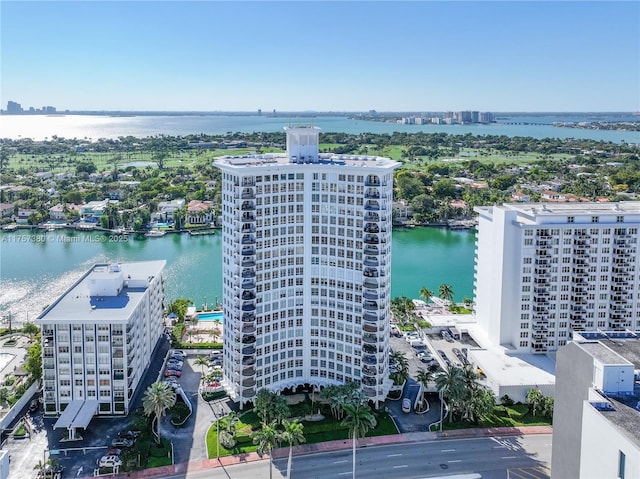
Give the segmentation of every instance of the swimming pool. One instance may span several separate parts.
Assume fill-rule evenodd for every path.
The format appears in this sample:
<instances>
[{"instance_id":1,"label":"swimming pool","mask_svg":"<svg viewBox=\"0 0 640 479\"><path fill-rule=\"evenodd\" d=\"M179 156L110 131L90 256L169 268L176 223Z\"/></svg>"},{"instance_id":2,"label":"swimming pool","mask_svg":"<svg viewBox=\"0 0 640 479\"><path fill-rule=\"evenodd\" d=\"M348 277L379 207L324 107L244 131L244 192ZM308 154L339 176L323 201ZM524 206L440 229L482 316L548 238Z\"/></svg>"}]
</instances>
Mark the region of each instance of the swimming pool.
<instances>
[{"instance_id":1,"label":"swimming pool","mask_svg":"<svg viewBox=\"0 0 640 479\"><path fill-rule=\"evenodd\" d=\"M199 321L216 321L223 322L223 313L221 312L213 312L209 313L199 313L197 316Z\"/></svg>"}]
</instances>

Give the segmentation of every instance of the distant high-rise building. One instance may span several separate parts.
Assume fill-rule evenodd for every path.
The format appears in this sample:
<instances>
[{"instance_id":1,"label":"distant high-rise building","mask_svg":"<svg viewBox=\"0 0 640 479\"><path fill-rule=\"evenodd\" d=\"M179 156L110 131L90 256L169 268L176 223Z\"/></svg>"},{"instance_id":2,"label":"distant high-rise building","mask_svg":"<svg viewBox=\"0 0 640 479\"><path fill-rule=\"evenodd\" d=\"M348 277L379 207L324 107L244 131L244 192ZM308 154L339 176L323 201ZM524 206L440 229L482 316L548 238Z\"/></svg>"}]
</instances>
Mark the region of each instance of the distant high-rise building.
<instances>
[{"instance_id":1,"label":"distant high-rise building","mask_svg":"<svg viewBox=\"0 0 640 479\"><path fill-rule=\"evenodd\" d=\"M364 393L374 402L385 400L391 384L388 376L391 254L392 200L393 170L401 165L387 158L318 153L319 127L291 127L286 129L287 153L221 158L214 164L222 170L224 352L224 385L233 399L243 403L252 401L260 388L280 391L305 386L323 386L354 381L362 384Z\"/></svg>"},{"instance_id":2,"label":"distant high-rise building","mask_svg":"<svg viewBox=\"0 0 640 479\"><path fill-rule=\"evenodd\" d=\"M474 210L479 213L475 280L476 318L494 344L499 344L521 352L544 353L555 350L570 340L574 331L580 331L640 329L640 251L638 247L640 220L640 201L615 203L527 204L517 203L491 207L478 207Z\"/></svg>"},{"instance_id":3,"label":"distant high-rise building","mask_svg":"<svg viewBox=\"0 0 640 479\"><path fill-rule=\"evenodd\" d=\"M13 101L8 101L7 104L7 108L6 112L9 114L18 114L23 113L23 110L21 104Z\"/></svg>"}]
</instances>

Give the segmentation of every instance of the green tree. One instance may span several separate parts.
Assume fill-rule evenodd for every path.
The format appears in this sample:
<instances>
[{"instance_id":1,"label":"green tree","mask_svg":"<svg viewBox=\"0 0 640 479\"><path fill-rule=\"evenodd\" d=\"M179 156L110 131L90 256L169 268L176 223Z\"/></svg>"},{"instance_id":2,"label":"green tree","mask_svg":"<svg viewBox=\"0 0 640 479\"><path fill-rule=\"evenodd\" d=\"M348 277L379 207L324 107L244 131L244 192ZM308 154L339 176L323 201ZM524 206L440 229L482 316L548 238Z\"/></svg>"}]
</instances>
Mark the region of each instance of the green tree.
<instances>
[{"instance_id":1,"label":"green tree","mask_svg":"<svg viewBox=\"0 0 640 479\"><path fill-rule=\"evenodd\" d=\"M176 401L176 394L166 383L155 382L150 385L145 392L143 398L143 404L144 414L147 416L155 415L156 430L153 431L155 440L158 445L162 445L160 431L160 419L165 413L167 409L173 407Z\"/></svg>"},{"instance_id":2,"label":"green tree","mask_svg":"<svg viewBox=\"0 0 640 479\"><path fill-rule=\"evenodd\" d=\"M33 338L39 333L40 329L40 328L33 323L27 323L23 325L22 332L27 335L31 338Z\"/></svg>"},{"instance_id":3,"label":"green tree","mask_svg":"<svg viewBox=\"0 0 640 479\"><path fill-rule=\"evenodd\" d=\"M365 404L356 405L346 404L344 408L346 416L341 424L349 429L349 432L352 439L352 453L353 457L352 462L352 477L355 479L356 461L356 445L358 437L364 437L368 431L375 427L377 423L375 418L369 406Z\"/></svg>"},{"instance_id":4,"label":"green tree","mask_svg":"<svg viewBox=\"0 0 640 479\"><path fill-rule=\"evenodd\" d=\"M221 428L219 440L222 445L227 449L231 449L235 446L236 442L235 438L237 431L237 425L239 421L237 414L232 410L228 415L223 418L219 420Z\"/></svg>"},{"instance_id":5,"label":"green tree","mask_svg":"<svg viewBox=\"0 0 640 479\"><path fill-rule=\"evenodd\" d=\"M444 283L439 286L438 292L441 299L448 301L452 303L454 298L454 294L453 289L451 285L445 284Z\"/></svg>"},{"instance_id":6,"label":"green tree","mask_svg":"<svg viewBox=\"0 0 640 479\"><path fill-rule=\"evenodd\" d=\"M541 390L537 388L533 388L528 391L526 397L526 401L534 417L537 412L541 412L544 408L545 397L541 391Z\"/></svg>"},{"instance_id":7,"label":"green tree","mask_svg":"<svg viewBox=\"0 0 640 479\"><path fill-rule=\"evenodd\" d=\"M40 341L35 341L29 348L27 351L27 361L25 365L25 370L30 373L34 380L40 380L42 377L42 350Z\"/></svg>"},{"instance_id":8,"label":"green tree","mask_svg":"<svg viewBox=\"0 0 640 479\"><path fill-rule=\"evenodd\" d=\"M431 297L434 296L434 292L430 289L426 287L422 287L419 291L420 297L424 299L425 303L429 302Z\"/></svg>"},{"instance_id":9,"label":"green tree","mask_svg":"<svg viewBox=\"0 0 640 479\"><path fill-rule=\"evenodd\" d=\"M178 318L180 322L184 321L184 320L188 307L192 305L193 301L189 299L183 298L179 298L170 303L168 310L169 313L174 313Z\"/></svg>"},{"instance_id":10,"label":"green tree","mask_svg":"<svg viewBox=\"0 0 640 479\"><path fill-rule=\"evenodd\" d=\"M276 427L276 423L275 421L268 424L263 424L260 430L256 431L253 435L253 443L257 445L257 452L261 457L265 454L269 454L269 477L272 478L272 457L271 452L274 447L277 446L280 441L280 434Z\"/></svg>"},{"instance_id":11,"label":"green tree","mask_svg":"<svg viewBox=\"0 0 640 479\"><path fill-rule=\"evenodd\" d=\"M201 366L202 372L203 376L204 374L204 368L209 365L208 358L205 356L199 356L195 359L194 364L197 366Z\"/></svg>"},{"instance_id":12,"label":"green tree","mask_svg":"<svg viewBox=\"0 0 640 479\"><path fill-rule=\"evenodd\" d=\"M462 369L454 366L449 368L445 373L439 375L436 379L436 386L438 390L449 402L450 411L453 412L459 409L462 402L465 396L465 383ZM449 418L450 422L453 421L453 414L450 414Z\"/></svg>"},{"instance_id":13,"label":"green tree","mask_svg":"<svg viewBox=\"0 0 640 479\"><path fill-rule=\"evenodd\" d=\"M292 448L305 442L306 440L303 433L304 426L302 425L297 418L292 421L284 420L282 421L283 430L281 434L281 439L289 445L289 451L287 467L287 478L290 479L291 475L292 453Z\"/></svg>"},{"instance_id":14,"label":"green tree","mask_svg":"<svg viewBox=\"0 0 640 479\"><path fill-rule=\"evenodd\" d=\"M390 359L395 365L396 371L390 374L391 379L393 380L395 385L401 385L405 382L409 375L409 361L403 353L396 351L390 355Z\"/></svg>"},{"instance_id":15,"label":"green tree","mask_svg":"<svg viewBox=\"0 0 640 479\"><path fill-rule=\"evenodd\" d=\"M433 196L438 199L453 198L456 192L455 185L452 180L446 178L438 180L433 186L432 189Z\"/></svg>"},{"instance_id":16,"label":"green tree","mask_svg":"<svg viewBox=\"0 0 640 479\"><path fill-rule=\"evenodd\" d=\"M257 393L255 398L253 402L254 406L254 410L260 418L262 423L265 424L272 422L273 418L273 406L276 394L272 392L265 388L261 388Z\"/></svg>"}]
</instances>

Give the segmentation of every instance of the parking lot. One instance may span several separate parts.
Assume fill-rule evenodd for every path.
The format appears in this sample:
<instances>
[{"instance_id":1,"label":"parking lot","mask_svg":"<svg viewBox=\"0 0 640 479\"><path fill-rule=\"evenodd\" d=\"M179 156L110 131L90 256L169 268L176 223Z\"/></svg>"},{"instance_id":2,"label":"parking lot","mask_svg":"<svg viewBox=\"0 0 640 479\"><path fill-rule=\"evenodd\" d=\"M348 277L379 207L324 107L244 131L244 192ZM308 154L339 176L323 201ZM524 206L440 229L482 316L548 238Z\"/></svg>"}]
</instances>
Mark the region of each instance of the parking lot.
<instances>
[{"instance_id":1,"label":"parking lot","mask_svg":"<svg viewBox=\"0 0 640 479\"><path fill-rule=\"evenodd\" d=\"M147 387L158 379L163 379L163 365L169 347L168 342L162 341L156 349L149 367L134 398L130 414L126 417L94 417L86 430L78 431L83 440L69 442L61 441L67 434L66 429L52 430L57 418L44 418L42 410L31 414L26 409L21 417L26 417L32 426L32 435L24 439L6 439L3 449L10 451L10 477L14 479L32 479L37 472L33 469L39 462L45 462L49 457L54 458L64 467L63 477L83 477L92 476L97 463L111 445L112 440L118 436L118 432L129 430L136 410L141 410L143 394ZM193 413L182 427L172 426L168 415L163 418L161 428L162 436L173 442L175 463L204 459L207 457L206 446L206 432L215 419L216 415L225 415L231 407L226 400L208 403L201 399L198 390L203 367L194 365L198 354L208 354L210 351L188 352L179 382L193 407Z\"/></svg>"}]
</instances>

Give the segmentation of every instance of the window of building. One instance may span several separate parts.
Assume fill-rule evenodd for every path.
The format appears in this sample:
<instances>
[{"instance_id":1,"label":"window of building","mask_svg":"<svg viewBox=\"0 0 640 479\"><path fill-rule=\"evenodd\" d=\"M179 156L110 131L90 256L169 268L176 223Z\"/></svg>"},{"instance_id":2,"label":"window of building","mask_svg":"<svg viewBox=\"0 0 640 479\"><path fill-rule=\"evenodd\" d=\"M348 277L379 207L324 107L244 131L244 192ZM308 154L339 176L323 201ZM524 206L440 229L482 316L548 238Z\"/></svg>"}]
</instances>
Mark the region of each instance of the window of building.
<instances>
[{"instance_id":1,"label":"window of building","mask_svg":"<svg viewBox=\"0 0 640 479\"><path fill-rule=\"evenodd\" d=\"M626 461L626 455L621 451L619 451L618 470L618 476L616 476L620 479L625 479Z\"/></svg>"}]
</instances>

